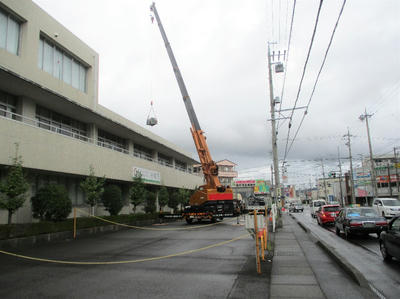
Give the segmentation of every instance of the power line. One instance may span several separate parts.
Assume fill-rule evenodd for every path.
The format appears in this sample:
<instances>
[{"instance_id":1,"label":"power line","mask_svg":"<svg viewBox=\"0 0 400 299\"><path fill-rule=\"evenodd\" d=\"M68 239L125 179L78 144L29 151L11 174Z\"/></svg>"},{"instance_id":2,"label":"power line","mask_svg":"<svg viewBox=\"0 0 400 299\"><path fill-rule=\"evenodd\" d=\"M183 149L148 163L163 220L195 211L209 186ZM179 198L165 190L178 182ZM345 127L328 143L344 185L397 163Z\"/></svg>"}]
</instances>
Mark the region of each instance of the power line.
<instances>
[{"instance_id":1,"label":"power line","mask_svg":"<svg viewBox=\"0 0 400 299\"><path fill-rule=\"evenodd\" d=\"M289 119L289 125L286 144L285 149L284 160L286 159L290 132L292 122L292 118L298 101L301 90L301 88L305 74L310 55L314 40L318 23L322 5L324 0L320 0L320 2L317 14L313 32L306 59L303 69L303 71L300 82L296 98L294 106L292 110L291 115Z\"/></svg>"},{"instance_id":2,"label":"power line","mask_svg":"<svg viewBox=\"0 0 400 299\"><path fill-rule=\"evenodd\" d=\"M323 61L320 68L313 87L312 92L311 94L304 113L298 128L293 139L287 152L285 151L285 158L287 154L291 149L300 129L304 120L305 116L306 116L312 99L316 88L316 86L319 80L320 75L325 64L327 57L329 51L340 19L342 15L346 2L346 0L344 0L340 11L338 17L331 35L329 43L325 53Z\"/></svg>"},{"instance_id":3,"label":"power line","mask_svg":"<svg viewBox=\"0 0 400 299\"><path fill-rule=\"evenodd\" d=\"M290 29L288 43L287 50L287 54L285 58L286 64L286 71L284 72L284 76L281 94L281 100L279 108L279 112L281 110L284 93L286 80L287 70L288 61L290 49L292 33L293 27L294 19L296 4L296 0L294 0L293 8L292 12ZM279 119L278 122L277 126L279 127Z\"/></svg>"}]
</instances>

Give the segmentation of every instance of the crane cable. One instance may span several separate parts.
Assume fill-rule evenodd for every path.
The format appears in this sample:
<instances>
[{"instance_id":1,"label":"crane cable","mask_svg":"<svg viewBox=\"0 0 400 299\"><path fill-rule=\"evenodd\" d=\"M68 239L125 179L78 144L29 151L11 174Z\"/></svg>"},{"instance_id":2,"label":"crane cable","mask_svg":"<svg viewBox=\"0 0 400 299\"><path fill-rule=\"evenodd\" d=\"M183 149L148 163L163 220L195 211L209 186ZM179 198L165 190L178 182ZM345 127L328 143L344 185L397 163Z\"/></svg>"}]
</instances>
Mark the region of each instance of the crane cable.
<instances>
[{"instance_id":1,"label":"crane cable","mask_svg":"<svg viewBox=\"0 0 400 299\"><path fill-rule=\"evenodd\" d=\"M296 138L301 127L308 110L309 106L314 94L316 87L317 84L319 80L320 75L325 64L327 57L329 51L336 31L339 21L343 12L346 2L346 0L344 0L338 17L331 35L329 43L325 53L323 61L320 68L313 87L312 92L311 94L302 118L298 128L293 139L292 139L291 143L287 152L289 152L291 149ZM285 154L285 159L286 157L286 152Z\"/></svg>"},{"instance_id":2,"label":"crane cable","mask_svg":"<svg viewBox=\"0 0 400 299\"><path fill-rule=\"evenodd\" d=\"M320 2L318 10L314 27L313 32L308 51L306 60L304 65L302 74L298 89L298 90L294 106L292 110L289 122L289 125L287 137L285 148L284 161L285 161L287 156L288 150L288 145L293 116L299 97L306 70L308 63L314 40L321 10L322 5L324 0L320 0Z\"/></svg>"}]
</instances>

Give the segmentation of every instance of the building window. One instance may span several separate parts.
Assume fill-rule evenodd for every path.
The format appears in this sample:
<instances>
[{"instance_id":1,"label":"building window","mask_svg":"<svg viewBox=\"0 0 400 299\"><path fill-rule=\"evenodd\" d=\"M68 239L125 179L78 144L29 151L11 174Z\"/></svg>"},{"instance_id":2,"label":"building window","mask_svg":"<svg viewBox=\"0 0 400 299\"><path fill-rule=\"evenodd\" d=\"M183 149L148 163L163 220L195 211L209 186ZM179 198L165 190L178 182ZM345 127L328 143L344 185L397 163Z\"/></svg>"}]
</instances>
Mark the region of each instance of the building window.
<instances>
[{"instance_id":1,"label":"building window","mask_svg":"<svg viewBox=\"0 0 400 299\"><path fill-rule=\"evenodd\" d=\"M82 92L86 92L86 82L87 68L81 63L70 55L54 44L54 43L43 37L40 37L39 46L38 67L43 70L77 89L81 90Z\"/></svg>"},{"instance_id":2,"label":"building window","mask_svg":"<svg viewBox=\"0 0 400 299\"><path fill-rule=\"evenodd\" d=\"M158 153L158 162L162 165L169 166L167 167L172 167L172 158L167 156L160 153Z\"/></svg>"},{"instance_id":3,"label":"building window","mask_svg":"<svg viewBox=\"0 0 400 299\"><path fill-rule=\"evenodd\" d=\"M87 125L79 121L49 110L40 106L36 106L36 112L37 126L44 129L50 130L57 133L76 138L84 141L88 141L87 132Z\"/></svg>"},{"instance_id":4,"label":"building window","mask_svg":"<svg viewBox=\"0 0 400 299\"><path fill-rule=\"evenodd\" d=\"M11 15L0 9L0 48L6 49L9 52L13 54L18 55L19 43L20 29L20 25Z\"/></svg>"},{"instance_id":5,"label":"building window","mask_svg":"<svg viewBox=\"0 0 400 299\"><path fill-rule=\"evenodd\" d=\"M0 116L16 119L16 105L17 101L15 97L6 93L2 92L0 92Z\"/></svg>"},{"instance_id":6,"label":"building window","mask_svg":"<svg viewBox=\"0 0 400 299\"><path fill-rule=\"evenodd\" d=\"M107 132L104 131L100 129L98 131L98 139L97 144L100 146L112 149L121 152L128 153L128 151L126 148L126 143L124 139Z\"/></svg>"},{"instance_id":7,"label":"building window","mask_svg":"<svg viewBox=\"0 0 400 299\"><path fill-rule=\"evenodd\" d=\"M153 161L153 154L152 156L153 151L152 150L138 144L134 144L134 153L133 153L135 157L136 157L150 161Z\"/></svg>"},{"instance_id":8,"label":"building window","mask_svg":"<svg viewBox=\"0 0 400 299\"><path fill-rule=\"evenodd\" d=\"M184 162L178 161L180 160L175 160L175 168L179 170L186 171L187 169L187 164Z\"/></svg>"}]
</instances>

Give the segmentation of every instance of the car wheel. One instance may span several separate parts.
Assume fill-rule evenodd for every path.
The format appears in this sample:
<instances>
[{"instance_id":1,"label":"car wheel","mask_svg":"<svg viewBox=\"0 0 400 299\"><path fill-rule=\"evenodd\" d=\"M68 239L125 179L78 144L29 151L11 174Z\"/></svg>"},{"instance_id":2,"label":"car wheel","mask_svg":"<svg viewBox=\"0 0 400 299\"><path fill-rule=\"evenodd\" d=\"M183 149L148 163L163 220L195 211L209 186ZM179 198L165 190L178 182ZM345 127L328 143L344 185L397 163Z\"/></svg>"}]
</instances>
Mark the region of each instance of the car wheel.
<instances>
[{"instance_id":1,"label":"car wheel","mask_svg":"<svg viewBox=\"0 0 400 299\"><path fill-rule=\"evenodd\" d=\"M392 257L387 251L387 249L383 241L380 241L380 249L382 256L385 261L389 261L393 258Z\"/></svg>"},{"instance_id":2,"label":"car wheel","mask_svg":"<svg viewBox=\"0 0 400 299\"><path fill-rule=\"evenodd\" d=\"M192 224L192 219L190 218L186 218L187 225L188 224Z\"/></svg>"},{"instance_id":3,"label":"car wheel","mask_svg":"<svg viewBox=\"0 0 400 299\"><path fill-rule=\"evenodd\" d=\"M337 227L335 227L336 235L339 236L340 236L340 229Z\"/></svg>"},{"instance_id":4,"label":"car wheel","mask_svg":"<svg viewBox=\"0 0 400 299\"><path fill-rule=\"evenodd\" d=\"M318 225L322 226L321 225L321 223L319 218L317 216L317 221Z\"/></svg>"}]
</instances>

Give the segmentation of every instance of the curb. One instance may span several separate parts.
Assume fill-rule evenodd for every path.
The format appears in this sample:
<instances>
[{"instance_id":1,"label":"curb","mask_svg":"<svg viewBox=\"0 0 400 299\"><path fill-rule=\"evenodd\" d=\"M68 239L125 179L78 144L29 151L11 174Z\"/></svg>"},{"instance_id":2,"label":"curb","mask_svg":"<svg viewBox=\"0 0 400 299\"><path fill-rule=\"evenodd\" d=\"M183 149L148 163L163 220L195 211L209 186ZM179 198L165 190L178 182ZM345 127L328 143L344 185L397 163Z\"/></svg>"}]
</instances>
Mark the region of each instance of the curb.
<instances>
[{"instance_id":1,"label":"curb","mask_svg":"<svg viewBox=\"0 0 400 299\"><path fill-rule=\"evenodd\" d=\"M382 294L374 288L371 285L367 280L364 275L348 262L346 258L340 254L333 248L324 241L320 239L310 231L310 229L296 219L293 215L289 214L294 221L307 233L311 235L316 241L316 244L322 249L354 280L354 282L367 291L365 295L369 298L375 298L376 295L380 298L385 298L383 294Z\"/></svg>"}]
</instances>

